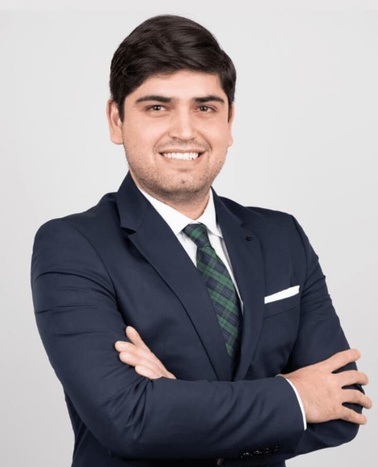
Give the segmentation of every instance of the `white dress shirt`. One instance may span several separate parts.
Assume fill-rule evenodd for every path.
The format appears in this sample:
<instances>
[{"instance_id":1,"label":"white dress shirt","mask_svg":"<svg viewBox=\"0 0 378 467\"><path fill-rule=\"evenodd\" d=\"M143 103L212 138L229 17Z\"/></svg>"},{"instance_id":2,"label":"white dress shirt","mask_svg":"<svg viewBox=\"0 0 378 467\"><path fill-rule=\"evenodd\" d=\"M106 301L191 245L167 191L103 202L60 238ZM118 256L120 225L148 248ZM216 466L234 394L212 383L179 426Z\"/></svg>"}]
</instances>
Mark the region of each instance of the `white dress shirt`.
<instances>
[{"instance_id":1,"label":"white dress shirt","mask_svg":"<svg viewBox=\"0 0 378 467\"><path fill-rule=\"evenodd\" d=\"M208 203L203 213L198 219L194 220L186 216L177 210L153 197L139 188L142 193L148 200L169 226L196 267L196 256L197 246L182 230L189 224L193 224L200 223L204 224L207 228L209 240L216 253L223 262L227 269L235 286L240 300L240 296L234 276L231 264L222 234L221 230L216 220L216 215L212 192L211 189Z\"/></svg>"}]
</instances>

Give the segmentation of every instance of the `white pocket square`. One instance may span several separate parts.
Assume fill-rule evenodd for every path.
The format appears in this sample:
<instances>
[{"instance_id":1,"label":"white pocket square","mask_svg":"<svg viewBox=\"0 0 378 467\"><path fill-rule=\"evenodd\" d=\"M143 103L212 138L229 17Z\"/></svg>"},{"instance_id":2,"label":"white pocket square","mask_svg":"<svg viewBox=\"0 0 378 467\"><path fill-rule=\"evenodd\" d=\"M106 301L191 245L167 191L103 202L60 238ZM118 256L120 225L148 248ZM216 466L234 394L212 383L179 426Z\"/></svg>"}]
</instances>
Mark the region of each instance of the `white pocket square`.
<instances>
[{"instance_id":1,"label":"white pocket square","mask_svg":"<svg viewBox=\"0 0 378 467\"><path fill-rule=\"evenodd\" d=\"M264 298L264 302L265 304L284 299L295 295L299 293L299 290L300 286L296 285L273 294L269 295Z\"/></svg>"}]
</instances>

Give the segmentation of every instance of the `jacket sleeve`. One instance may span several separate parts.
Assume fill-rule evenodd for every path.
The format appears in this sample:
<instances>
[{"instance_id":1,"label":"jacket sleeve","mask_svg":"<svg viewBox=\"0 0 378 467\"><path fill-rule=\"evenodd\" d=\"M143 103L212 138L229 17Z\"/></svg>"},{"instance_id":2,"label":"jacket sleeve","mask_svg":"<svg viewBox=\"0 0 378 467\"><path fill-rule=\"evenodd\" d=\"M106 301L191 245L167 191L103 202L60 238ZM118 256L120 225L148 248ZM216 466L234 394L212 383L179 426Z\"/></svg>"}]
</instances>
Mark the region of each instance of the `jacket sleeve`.
<instances>
[{"instance_id":1,"label":"jacket sleeve","mask_svg":"<svg viewBox=\"0 0 378 467\"><path fill-rule=\"evenodd\" d=\"M293 219L296 228L302 242L306 261L306 277L301 296L301 319L297 339L286 371L290 372L302 367L321 361L340 351L348 349L349 345L341 327L339 319L334 309L327 287L324 275L319 264L318 258L301 226ZM302 438L297 447L295 455L297 455L327 447L333 447L350 441L356 436L359 426L352 423L340 420L336 420L325 423L315 424L309 424ZM362 408L356 405L348 404L349 407L361 413ZM357 369L355 364L351 364L339 370ZM362 391L361 385L355 385L353 388Z\"/></svg>"},{"instance_id":2,"label":"jacket sleeve","mask_svg":"<svg viewBox=\"0 0 378 467\"><path fill-rule=\"evenodd\" d=\"M292 457L303 433L302 416L293 390L284 379L275 377L253 381L221 382L172 380L163 378L151 381L136 374L134 370L120 362L113 343L124 338L125 323L117 308L117 297L109 274L99 254L86 236L67 220L55 220L44 225L36 235L32 261L32 291L38 329L51 363L68 396L83 422L97 439L113 454L122 458L238 458L245 452L258 452L263 447L267 454L264 463L271 455L276 460Z\"/></svg>"}]
</instances>

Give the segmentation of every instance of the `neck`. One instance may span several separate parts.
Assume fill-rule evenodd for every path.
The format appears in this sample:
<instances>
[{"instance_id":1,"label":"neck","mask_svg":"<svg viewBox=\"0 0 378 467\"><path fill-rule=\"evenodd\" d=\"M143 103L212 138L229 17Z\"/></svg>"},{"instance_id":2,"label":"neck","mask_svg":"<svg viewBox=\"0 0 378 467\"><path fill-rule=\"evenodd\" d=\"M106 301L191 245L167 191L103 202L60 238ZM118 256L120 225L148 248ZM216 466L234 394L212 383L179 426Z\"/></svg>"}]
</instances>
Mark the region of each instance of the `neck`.
<instances>
[{"instance_id":1,"label":"neck","mask_svg":"<svg viewBox=\"0 0 378 467\"><path fill-rule=\"evenodd\" d=\"M210 187L200 192L178 193L153 193L144 187L137 185L140 189L156 199L169 206L191 219L194 220L198 219L203 213L208 203L210 195Z\"/></svg>"},{"instance_id":2,"label":"neck","mask_svg":"<svg viewBox=\"0 0 378 467\"><path fill-rule=\"evenodd\" d=\"M170 202L165 201L167 200L159 199L163 202L183 214L187 217L193 220L197 220L203 213L208 203L209 199L209 193L207 193L206 197L203 199L195 201L192 198L190 203Z\"/></svg>"}]
</instances>

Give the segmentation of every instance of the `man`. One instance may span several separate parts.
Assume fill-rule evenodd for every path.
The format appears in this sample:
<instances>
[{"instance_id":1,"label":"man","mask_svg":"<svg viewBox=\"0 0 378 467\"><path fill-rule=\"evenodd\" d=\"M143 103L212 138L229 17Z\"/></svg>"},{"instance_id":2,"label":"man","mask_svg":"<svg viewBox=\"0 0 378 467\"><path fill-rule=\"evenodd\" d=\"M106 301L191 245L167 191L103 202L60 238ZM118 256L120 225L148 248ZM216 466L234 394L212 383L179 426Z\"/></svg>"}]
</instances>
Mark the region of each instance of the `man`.
<instances>
[{"instance_id":1,"label":"man","mask_svg":"<svg viewBox=\"0 0 378 467\"><path fill-rule=\"evenodd\" d=\"M117 193L104 196L98 205L86 212L46 223L37 234L33 253L32 284L37 322L48 355L64 389L75 436L73 467L167 466L171 465L282 466L289 457L350 441L367 418L360 411L372 405L359 386L367 383L367 376L355 369L360 352L349 348L331 303L318 260L299 224L291 215L257 208L245 208L230 200L218 197L211 187L224 162L232 138L231 131L234 113L235 68L209 31L191 20L174 16L158 16L145 21L124 40L113 57L110 80L111 96L107 109L111 140L124 146L130 171Z\"/></svg>"}]
</instances>

